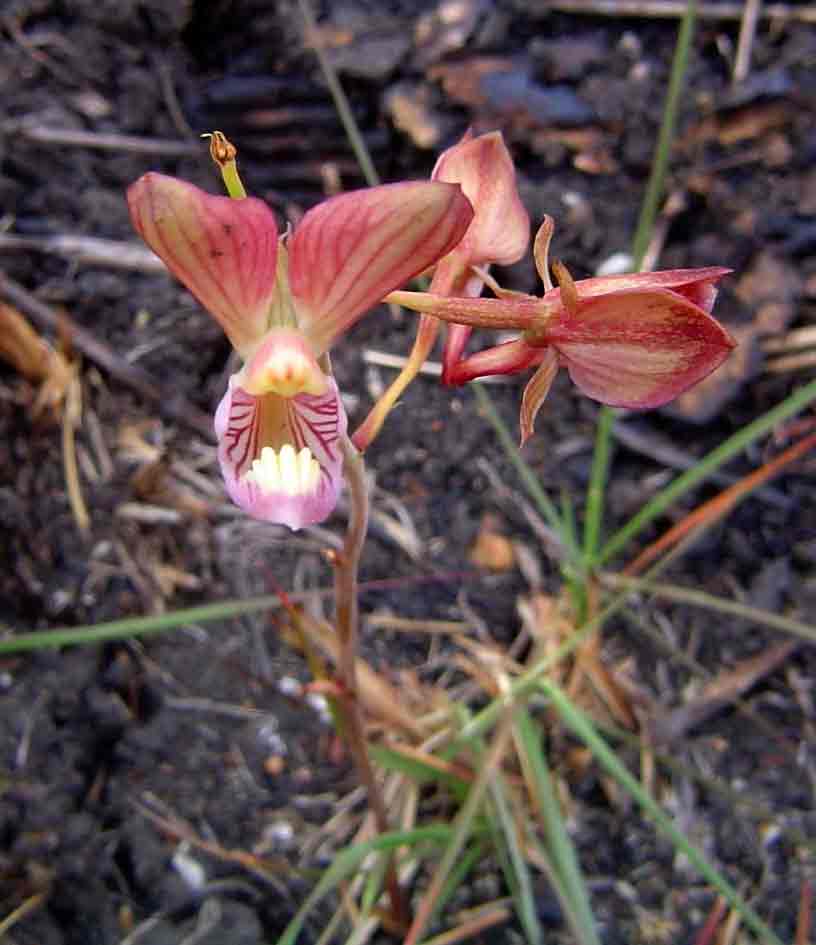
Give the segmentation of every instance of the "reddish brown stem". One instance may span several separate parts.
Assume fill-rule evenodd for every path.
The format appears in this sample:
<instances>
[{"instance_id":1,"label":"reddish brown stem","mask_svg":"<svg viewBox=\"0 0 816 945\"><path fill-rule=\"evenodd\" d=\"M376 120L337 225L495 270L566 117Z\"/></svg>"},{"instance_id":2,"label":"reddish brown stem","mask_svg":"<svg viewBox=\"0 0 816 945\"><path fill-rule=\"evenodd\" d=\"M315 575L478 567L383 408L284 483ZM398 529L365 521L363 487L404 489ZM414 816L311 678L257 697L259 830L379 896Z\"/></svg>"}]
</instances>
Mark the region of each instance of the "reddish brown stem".
<instances>
[{"instance_id":1,"label":"reddish brown stem","mask_svg":"<svg viewBox=\"0 0 816 945\"><path fill-rule=\"evenodd\" d=\"M344 474L349 488L350 506L349 522L343 549L335 563L335 584L336 622L339 645L337 668L338 680L345 696L338 704L342 711L345 736L367 794L378 832L388 832L389 826L384 799L372 767L367 747L363 719L358 697L356 666L359 615L358 608L358 576L359 562L367 531L369 508L369 497L363 459L346 436L341 442L344 459ZM386 879L391 903L392 916L396 925L404 927L408 918L393 859L389 863Z\"/></svg>"}]
</instances>

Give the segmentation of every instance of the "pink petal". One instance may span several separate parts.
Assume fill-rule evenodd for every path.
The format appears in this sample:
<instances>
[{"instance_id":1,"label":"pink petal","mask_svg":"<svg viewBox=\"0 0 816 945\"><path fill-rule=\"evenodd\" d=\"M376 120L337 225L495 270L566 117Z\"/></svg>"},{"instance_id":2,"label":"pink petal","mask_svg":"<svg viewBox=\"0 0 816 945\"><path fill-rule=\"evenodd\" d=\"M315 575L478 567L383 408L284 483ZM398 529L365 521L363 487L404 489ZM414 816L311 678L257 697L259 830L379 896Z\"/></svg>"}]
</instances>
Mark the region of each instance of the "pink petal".
<instances>
[{"instance_id":1,"label":"pink petal","mask_svg":"<svg viewBox=\"0 0 816 945\"><path fill-rule=\"evenodd\" d=\"M521 447L525 444L534 431L536 417L549 392L558 370L558 357L554 349L547 348L537 370L525 387L520 413Z\"/></svg>"},{"instance_id":2,"label":"pink petal","mask_svg":"<svg viewBox=\"0 0 816 945\"><path fill-rule=\"evenodd\" d=\"M732 270L721 267L709 267L698 269L682 269L589 278L576 282L579 298L583 300L612 293L625 292L634 289L670 289L684 297L707 312L711 312L717 293L716 283ZM560 296L560 289L554 288L543 297L548 302L556 301Z\"/></svg>"},{"instance_id":3,"label":"pink petal","mask_svg":"<svg viewBox=\"0 0 816 945\"><path fill-rule=\"evenodd\" d=\"M549 349L532 347L523 340L519 339L485 349L469 356L452 366L446 383L453 385L461 385L480 377L520 372L540 363L549 356Z\"/></svg>"},{"instance_id":4,"label":"pink petal","mask_svg":"<svg viewBox=\"0 0 816 945\"><path fill-rule=\"evenodd\" d=\"M608 405L635 408L653 408L665 404L702 379L722 364L734 346L734 341L719 323L683 295L664 289L631 289L581 301L572 315L562 308L542 332L541 341L557 349L575 384L587 395Z\"/></svg>"},{"instance_id":5,"label":"pink petal","mask_svg":"<svg viewBox=\"0 0 816 945\"><path fill-rule=\"evenodd\" d=\"M299 326L310 338L319 356L368 309L390 292L446 255L461 239L473 216L473 210L458 186L434 182L407 182L347 193L326 201L309 211L304 217L289 244L289 277L298 312Z\"/></svg>"},{"instance_id":6,"label":"pink petal","mask_svg":"<svg viewBox=\"0 0 816 945\"><path fill-rule=\"evenodd\" d=\"M238 199L211 195L188 183L160 174L148 173L131 185L126 195L134 228L171 271L220 323L235 348L242 351L263 336L268 324L267 314L273 295L276 271L277 229L273 213L265 203L254 198Z\"/></svg>"},{"instance_id":7,"label":"pink petal","mask_svg":"<svg viewBox=\"0 0 816 945\"><path fill-rule=\"evenodd\" d=\"M455 385L466 382L458 379L457 368L462 361L467 342L472 332L472 327L452 323L447 325L447 332L444 344L442 358L443 365L442 382L446 385Z\"/></svg>"},{"instance_id":8,"label":"pink petal","mask_svg":"<svg viewBox=\"0 0 816 945\"><path fill-rule=\"evenodd\" d=\"M473 138L469 131L458 144L445 151L439 158L432 174L432 179L460 184L465 195L470 201L475 211L474 218L461 242L454 252L463 265L511 264L521 258L529 242L529 217L518 194L514 164L500 132L493 132Z\"/></svg>"},{"instance_id":9,"label":"pink petal","mask_svg":"<svg viewBox=\"0 0 816 945\"><path fill-rule=\"evenodd\" d=\"M334 378L327 378L328 390L320 396L301 394L291 399L272 394L254 397L239 387L234 375L216 413L215 428L218 441L218 455L227 490L232 500L252 517L265 521L282 524L294 529L323 521L334 510L342 483L342 457L339 441L346 431L347 420ZM312 489L295 491L279 488L264 488L252 478L253 462L260 457L265 446L279 452L288 445L297 453L307 446L319 466L319 476Z\"/></svg>"}]
</instances>

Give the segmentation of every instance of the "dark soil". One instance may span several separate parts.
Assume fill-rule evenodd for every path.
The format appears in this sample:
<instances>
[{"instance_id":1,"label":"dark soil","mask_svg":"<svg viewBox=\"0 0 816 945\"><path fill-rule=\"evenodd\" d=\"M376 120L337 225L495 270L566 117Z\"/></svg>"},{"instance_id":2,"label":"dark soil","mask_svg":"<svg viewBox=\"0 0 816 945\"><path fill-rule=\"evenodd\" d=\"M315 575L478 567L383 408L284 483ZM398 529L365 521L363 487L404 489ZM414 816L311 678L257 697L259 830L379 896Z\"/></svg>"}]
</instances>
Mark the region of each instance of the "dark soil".
<instances>
[{"instance_id":1,"label":"dark soil","mask_svg":"<svg viewBox=\"0 0 816 945\"><path fill-rule=\"evenodd\" d=\"M4 940L21 945L107 945L120 942L254 945L275 940L333 850L308 844L355 781L335 750L327 723L293 683L307 678L300 657L279 640L274 617L194 627L141 641L9 657L0 660L0 920L28 902ZM0 7L0 231L36 238L74 234L134 242L123 197L126 185L153 168L216 190L218 183L198 133L219 127L238 145L245 183L285 220L319 200L333 171L345 189L363 185L292 2L5 0ZM523 195L536 225L546 211L557 218L555 252L580 277L630 246L656 137L677 27L672 19L579 16L553 12L545 2L380 3L323 3L320 25L383 180L428 176L437 153L465 131L502 128L518 164ZM81 367L83 419L77 433L82 485L92 520L86 537L75 526L66 493L59 424L30 416L33 391L11 368L0 364L0 619L4 633L83 624L256 593L327 586L326 530L290 535L243 519L222 496L211 442L86 358ZM671 446L691 462L812 377L805 369L770 372L758 341L813 324L816 313L815 29L798 22L760 21L747 79L731 84L739 23L707 18L698 26L669 184L684 202L668 226L660 266L732 266L716 312L744 341L725 385L678 409L627 419L652 456L616 442L607 529L622 523L672 475L654 453ZM415 551L376 525L365 556L363 579L387 582L364 592L362 609L417 618L478 618L499 643L516 636L518 596L528 590L520 571L476 574L468 555L486 512L538 559L546 589L558 590L558 572L519 501L520 483L467 389L450 391L424 376L409 391L368 457L376 478L375 506L394 520L396 499L417 534ZM684 771L659 768L654 790L681 826L786 941L792 940L802 880L812 875L816 771L813 648L802 646L746 694L750 717L731 706L678 737L669 749ZM1 271L152 376L165 399L210 413L222 393L229 347L215 324L167 277L18 248L0 256ZM578 777L565 752L553 757L572 793L571 823L605 943L692 942L714 900L711 889L591 767ZM667 573L671 581L811 620L816 610L816 492L811 459L748 500ZM638 623L621 620L604 631L609 665L623 661L645 705L671 708L692 697L691 673L643 632L646 624L716 675L778 642L778 634L704 612L641 602ZM553 497L565 489L579 505L587 483L597 407L560 377L525 455ZM363 320L333 355L354 425L394 373L365 361L364 351L408 352L416 322L383 309ZM390 673L428 658L427 638L364 629L366 656ZM165 157L159 146L83 146L35 129L139 136L179 144L186 156ZM515 429L522 378L489 389L504 419ZM541 916L557 941L567 941L551 892L541 880ZM538 291L529 258L498 277L509 288ZM730 465L734 477L754 468L781 447L769 440ZM489 863L470 891L474 903L504 892ZM664 527L721 487L711 483L673 509ZM275 867L270 879L224 851L254 853ZM519 941L508 926L483 941ZM325 917L317 915L302 940L314 941ZM341 534L342 510L326 526Z\"/></svg>"}]
</instances>

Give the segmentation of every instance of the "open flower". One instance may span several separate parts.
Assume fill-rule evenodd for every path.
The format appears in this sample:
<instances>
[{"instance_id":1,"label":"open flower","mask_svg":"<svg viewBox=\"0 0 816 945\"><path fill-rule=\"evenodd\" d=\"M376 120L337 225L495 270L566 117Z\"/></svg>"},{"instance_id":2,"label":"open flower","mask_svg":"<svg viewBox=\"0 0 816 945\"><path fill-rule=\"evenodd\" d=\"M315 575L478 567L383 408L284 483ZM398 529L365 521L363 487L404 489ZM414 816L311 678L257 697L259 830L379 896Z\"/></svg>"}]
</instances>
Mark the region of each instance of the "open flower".
<instances>
[{"instance_id":1,"label":"open flower","mask_svg":"<svg viewBox=\"0 0 816 945\"><path fill-rule=\"evenodd\" d=\"M391 291L444 256L459 242L472 218L472 208L457 186L433 182L407 182L348 193L328 200L307 212L293 233L279 240L274 214L261 199L212 196L186 182L151 172L128 189L130 213L136 230L170 270L219 322L245 363L232 378L215 416L219 460L229 494L240 507L256 518L297 528L323 520L335 506L341 485L342 461L340 442L346 431L346 417L334 379L321 367L321 360L334 342L366 311Z\"/></svg>"},{"instance_id":2,"label":"open flower","mask_svg":"<svg viewBox=\"0 0 816 945\"><path fill-rule=\"evenodd\" d=\"M548 253L554 225L549 217L541 226L534 245L535 264L547 290L543 297L507 292L492 284L498 298L447 298L429 293L395 292L387 300L453 323L474 327L521 330L520 338L465 357L447 370L447 383L460 384L481 376L512 373L535 366L536 372L524 391L520 419L522 444L531 435L537 413L547 395L559 366L565 366L581 392L607 405L642 409L659 407L678 396L720 366L735 344L728 332L710 315L717 293L716 283L730 270L716 267L593 278L574 282L563 265L555 263L553 268L560 286L553 288L549 276Z\"/></svg>"},{"instance_id":3,"label":"open flower","mask_svg":"<svg viewBox=\"0 0 816 945\"><path fill-rule=\"evenodd\" d=\"M518 194L514 164L500 132L492 132L475 137L468 131L458 143L441 154L432 173L431 180L459 185L474 208L474 216L463 238L436 266L430 288L433 294L475 297L480 295L485 281L473 267L488 269L492 263L506 265L521 259L529 243L529 218ZM405 367L373 408L352 439L358 448L365 449L373 440L390 410L421 368L437 339L441 322L429 316L422 316L414 345ZM448 325L443 360L443 379L447 381L447 373L460 359L471 330L466 325Z\"/></svg>"}]
</instances>

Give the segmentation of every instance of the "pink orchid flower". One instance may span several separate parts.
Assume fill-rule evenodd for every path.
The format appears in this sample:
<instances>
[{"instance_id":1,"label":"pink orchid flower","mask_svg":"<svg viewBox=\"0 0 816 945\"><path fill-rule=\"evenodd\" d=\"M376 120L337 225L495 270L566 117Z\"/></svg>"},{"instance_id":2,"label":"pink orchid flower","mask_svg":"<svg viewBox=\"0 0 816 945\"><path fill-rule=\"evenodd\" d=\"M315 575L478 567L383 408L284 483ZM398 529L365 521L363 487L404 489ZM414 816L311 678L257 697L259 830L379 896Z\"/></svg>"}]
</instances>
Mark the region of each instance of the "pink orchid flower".
<instances>
[{"instance_id":1,"label":"pink orchid flower","mask_svg":"<svg viewBox=\"0 0 816 945\"><path fill-rule=\"evenodd\" d=\"M347 420L335 381L322 365L332 344L385 295L447 254L462 238L474 212L458 186L435 182L407 182L351 192L328 200L307 212L292 234L279 239L275 216L261 199L213 196L183 181L151 172L132 185L127 194L132 221L138 233L164 263L221 325L245 363L230 381L215 417L219 461L231 499L253 517L297 528L324 520L335 507L342 480L341 438L345 437Z\"/></svg>"},{"instance_id":2,"label":"pink orchid flower","mask_svg":"<svg viewBox=\"0 0 816 945\"><path fill-rule=\"evenodd\" d=\"M547 291L542 298L506 291L491 283L497 298L450 298L432 294L400 291L390 294L388 301L463 326L521 330L519 338L459 360L447 370L447 382L458 385L479 377L537 368L524 391L520 415L522 445L533 432L535 418L548 393L559 366L565 366L575 384L587 396L611 406L645 409L661 407L703 379L722 364L736 344L729 334L710 314L717 294L717 282L731 270L715 267L592 278L575 282L560 263L553 264L560 286L554 289L549 279L548 252L555 224L546 217L534 243L536 267Z\"/></svg>"},{"instance_id":3,"label":"pink orchid flower","mask_svg":"<svg viewBox=\"0 0 816 945\"><path fill-rule=\"evenodd\" d=\"M463 238L436 266L430 288L433 294L475 297L480 295L484 284L482 276L474 267L489 268L492 263L507 265L521 258L528 246L530 229L529 218L518 194L514 165L500 132L493 132L474 137L469 130L458 143L441 154L432 173L431 180L459 185L473 206L474 216ZM391 409L418 372L431 351L439 333L440 321L429 316L422 316L414 345L405 367L373 408L352 439L359 449L368 448ZM444 365L443 378L460 358L471 329L465 325L449 325L443 358Z\"/></svg>"}]
</instances>

